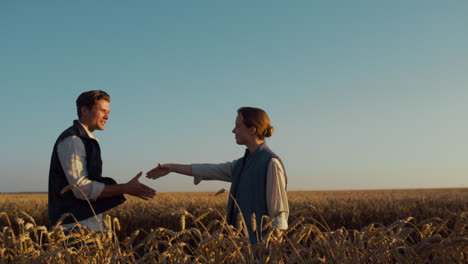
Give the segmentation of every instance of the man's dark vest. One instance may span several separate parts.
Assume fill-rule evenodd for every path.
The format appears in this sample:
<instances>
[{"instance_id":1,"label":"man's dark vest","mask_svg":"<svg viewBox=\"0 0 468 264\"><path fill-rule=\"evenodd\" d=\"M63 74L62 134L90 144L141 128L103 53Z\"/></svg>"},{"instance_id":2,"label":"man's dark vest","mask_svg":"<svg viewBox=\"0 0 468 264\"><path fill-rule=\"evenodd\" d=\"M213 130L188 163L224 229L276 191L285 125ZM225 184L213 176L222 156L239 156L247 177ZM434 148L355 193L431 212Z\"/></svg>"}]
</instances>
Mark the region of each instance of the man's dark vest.
<instances>
[{"instance_id":1,"label":"man's dark vest","mask_svg":"<svg viewBox=\"0 0 468 264\"><path fill-rule=\"evenodd\" d=\"M282 165L285 177L286 173L280 158L267 147L266 143L262 143L254 152L250 153L246 150L244 157L238 160L235 164L232 170L232 182L230 192L236 201L235 203L230 196L227 211L227 220L228 224L238 227L238 222L239 206L246 223L252 245L257 242L257 233L252 231L251 218L252 213L256 213L256 231L261 229L261 222L263 214L268 216L268 210L266 198L266 182L268 167L273 157L278 159ZM262 234L258 231L259 237L261 240Z\"/></svg>"},{"instance_id":2,"label":"man's dark vest","mask_svg":"<svg viewBox=\"0 0 468 264\"><path fill-rule=\"evenodd\" d=\"M52 226L56 224L62 215L68 213L72 214L79 221L92 217L94 214L87 200L81 200L76 198L71 190L61 194L62 190L69 185L69 184L59 160L57 152L57 145L65 138L71 136L76 136L80 138L85 146L86 156L86 167L88 174L87 176L89 180L101 182L105 184L117 184L112 178L102 177L102 164L100 148L96 140L89 137L85 130L79 122L75 120L72 126L64 131L58 138L54 146L51 161L49 176L48 209L50 221ZM125 200L123 194L115 197L99 199L90 202L96 214L102 213L123 203ZM66 224L75 222L73 218L69 216L64 218L62 224Z\"/></svg>"}]
</instances>

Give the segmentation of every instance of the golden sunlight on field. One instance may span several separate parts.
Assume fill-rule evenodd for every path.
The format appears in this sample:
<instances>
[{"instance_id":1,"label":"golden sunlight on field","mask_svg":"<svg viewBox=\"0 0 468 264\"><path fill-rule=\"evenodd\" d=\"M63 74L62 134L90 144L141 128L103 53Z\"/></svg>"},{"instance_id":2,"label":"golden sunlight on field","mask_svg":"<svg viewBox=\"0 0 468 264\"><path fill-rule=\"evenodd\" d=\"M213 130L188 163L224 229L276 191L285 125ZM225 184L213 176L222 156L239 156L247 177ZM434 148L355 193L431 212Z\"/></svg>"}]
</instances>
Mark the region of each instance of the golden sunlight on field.
<instances>
[{"instance_id":1,"label":"golden sunlight on field","mask_svg":"<svg viewBox=\"0 0 468 264\"><path fill-rule=\"evenodd\" d=\"M269 220L265 219L263 242L251 246L243 229L236 230L225 223L224 212L227 199L227 193L216 196L212 193L160 193L150 203L130 197L126 203L110 211L105 221L107 227L99 234L83 229L80 234L68 235L58 228L54 229L47 226L47 194L0 194L0 263L222 263L336 263L466 263L468 256L468 189L344 191L332 191L288 192L291 214L289 218L289 229L282 233L272 229ZM245 221L250 221L250 217L246 217Z\"/></svg>"}]
</instances>

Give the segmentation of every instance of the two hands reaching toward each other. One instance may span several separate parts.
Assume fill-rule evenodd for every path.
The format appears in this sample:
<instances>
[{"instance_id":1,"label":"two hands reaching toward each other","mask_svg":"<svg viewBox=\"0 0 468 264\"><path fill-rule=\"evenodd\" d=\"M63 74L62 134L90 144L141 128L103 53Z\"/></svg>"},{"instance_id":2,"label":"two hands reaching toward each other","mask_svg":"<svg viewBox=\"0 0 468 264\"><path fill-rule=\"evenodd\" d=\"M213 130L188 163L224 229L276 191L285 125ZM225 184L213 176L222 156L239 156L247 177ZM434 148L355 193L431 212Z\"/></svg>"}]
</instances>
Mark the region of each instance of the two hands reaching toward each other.
<instances>
[{"instance_id":1,"label":"two hands reaching toward each other","mask_svg":"<svg viewBox=\"0 0 468 264\"><path fill-rule=\"evenodd\" d=\"M140 178L143 172L139 172L135 177L125 184L125 193L138 197L145 200L148 200L152 198L156 195L156 191L153 189L139 182L139 178ZM188 175L192 175L191 165L173 164L158 164L158 166L148 171L146 177L150 179L156 179L164 176L171 172L174 172Z\"/></svg>"}]
</instances>

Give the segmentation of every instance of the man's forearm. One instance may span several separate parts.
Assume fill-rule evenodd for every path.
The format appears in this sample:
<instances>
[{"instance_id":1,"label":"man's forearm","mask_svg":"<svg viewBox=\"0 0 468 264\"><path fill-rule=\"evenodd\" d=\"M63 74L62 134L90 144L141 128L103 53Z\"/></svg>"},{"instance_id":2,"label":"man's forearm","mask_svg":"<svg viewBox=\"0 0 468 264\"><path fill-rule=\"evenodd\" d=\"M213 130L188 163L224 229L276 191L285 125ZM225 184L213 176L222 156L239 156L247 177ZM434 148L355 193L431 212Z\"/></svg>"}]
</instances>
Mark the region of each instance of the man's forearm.
<instances>
[{"instance_id":1,"label":"man's forearm","mask_svg":"<svg viewBox=\"0 0 468 264\"><path fill-rule=\"evenodd\" d=\"M137 175L128 182L124 184L114 184L106 185L98 198L105 198L117 196L127 194L138 197L142 199L147 200L151 199L155 196L156 192L155 190L139 182L139 178L140 178L143 172L139 172Z\"/></svg>"},{"instance_id":2,"label":"man's forearm","mask_svg":"<svg viewBox=\"0 0 468 264\"><path fill-rule=\"evenodd\" d=\"M101 193L98 198L107 198L122 195L126 193L126 184L109 184L111 185L106 185Z\"/></svg>"}]
</instances>

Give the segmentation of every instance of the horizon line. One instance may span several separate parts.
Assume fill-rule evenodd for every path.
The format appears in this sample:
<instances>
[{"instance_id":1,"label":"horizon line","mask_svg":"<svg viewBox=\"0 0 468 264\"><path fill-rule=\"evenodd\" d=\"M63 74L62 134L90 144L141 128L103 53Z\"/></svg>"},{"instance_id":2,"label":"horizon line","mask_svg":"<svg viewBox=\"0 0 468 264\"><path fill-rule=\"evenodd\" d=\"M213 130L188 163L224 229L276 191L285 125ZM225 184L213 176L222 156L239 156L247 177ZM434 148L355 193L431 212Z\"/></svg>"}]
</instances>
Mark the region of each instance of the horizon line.
<instances>
[{"instance_id":1,"label":"horizon line","mask_svg":"<svg viewBox=\"0 0 468 264\"><path fill-rule=\"evenodd\" d=\"M301 189L287 190L287 192L299 192L304 191L309 192L315 192L338 191L367 191L390 190L436 190L459 189L468 189L468 187L460 186L462 187L423 187L419 188L415 187L403 188L386 188L364 189L325 189L305 190ZM212 192L215 193L220 190L206 190L204 191L159 191L156 193L208 193ZM0 192L0 194L46 194L49 192Z\"/></svg>"}]
</instances>

